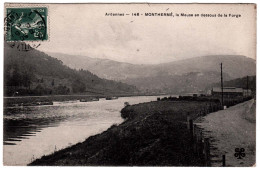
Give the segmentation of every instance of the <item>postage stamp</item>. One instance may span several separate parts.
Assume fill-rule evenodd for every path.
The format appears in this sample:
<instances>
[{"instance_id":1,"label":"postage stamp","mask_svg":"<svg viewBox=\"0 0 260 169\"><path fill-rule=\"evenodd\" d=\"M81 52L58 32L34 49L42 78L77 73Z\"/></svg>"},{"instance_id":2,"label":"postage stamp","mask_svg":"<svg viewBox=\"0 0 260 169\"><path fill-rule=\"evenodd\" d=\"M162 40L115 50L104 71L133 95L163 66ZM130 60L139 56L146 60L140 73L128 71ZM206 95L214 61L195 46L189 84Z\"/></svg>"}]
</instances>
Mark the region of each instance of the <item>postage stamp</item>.
<instances>
[{"instance_id":1,"label":"postage stamp","mask_svg":"<svg viewBox=\"0 0 260 169\"><path fill-rule=\"evenodd\" d=\"M48 11L46 7L30 7L26 8L7 8L7 14L5 20L6 40L7 42L14 41L37 41L42 40L40 41L46 40L48 39L47 28L47 21Z\"/></svg>"}]
</instances>

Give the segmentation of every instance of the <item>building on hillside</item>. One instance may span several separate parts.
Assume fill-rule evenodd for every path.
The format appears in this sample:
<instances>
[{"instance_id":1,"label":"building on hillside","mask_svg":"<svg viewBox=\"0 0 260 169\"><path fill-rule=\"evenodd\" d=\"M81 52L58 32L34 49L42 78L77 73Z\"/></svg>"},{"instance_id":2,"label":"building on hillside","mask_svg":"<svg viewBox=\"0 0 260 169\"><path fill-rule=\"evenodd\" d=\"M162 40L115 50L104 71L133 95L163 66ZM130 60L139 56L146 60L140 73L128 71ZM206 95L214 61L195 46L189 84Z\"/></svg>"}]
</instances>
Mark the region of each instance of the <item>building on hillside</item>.
<instances>
[{"instance_id":1,"label":"building on hillside","mask_svg":"<svg viewBox=\"0 0 260 169\"><path fill-rule=\"evenodd\" d=\"M252 96L252 91L250 89L246 90L248 89L244 89L243 92L243 96L247 96L245 97L249 96Z\"/></svg>"},{"instance_id":2,"label":"building on hillside","mask_svg":"<svg viewBox=\"0 0 260 169\"><path fill-rule=\"evenodd\" d=\"M180 96L184 96L185 98L185 96L198 97L205 96L207 94L199 93L187 93Z\"/></svg>"},{"instance_id":3,"label":"building on hillside","mask_svg":"<svg viewBox=\"0 0 260 169\"><path fill-rule=\"evenodd\" d=\"M224 97L233 97L240 96L244 96L244 92L243 88L229 87L224 87L223 89L223 93ZM220 87L213 87L211 92L212 96L214 96L221 97L222 95L222 91Z\"/></svg>"}]
</instances>

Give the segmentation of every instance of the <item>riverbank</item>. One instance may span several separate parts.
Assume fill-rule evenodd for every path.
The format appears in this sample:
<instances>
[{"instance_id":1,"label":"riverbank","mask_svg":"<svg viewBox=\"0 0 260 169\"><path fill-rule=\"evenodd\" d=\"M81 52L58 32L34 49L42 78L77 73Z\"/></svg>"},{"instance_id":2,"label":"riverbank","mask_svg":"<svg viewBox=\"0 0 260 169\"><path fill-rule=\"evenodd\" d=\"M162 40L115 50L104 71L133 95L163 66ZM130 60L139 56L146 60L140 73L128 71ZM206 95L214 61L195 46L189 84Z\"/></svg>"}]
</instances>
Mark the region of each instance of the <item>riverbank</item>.
<instances>
[{"instance_id":1,"label":"riverbank","mask_svg":"<svg viewBox=\"0 0 260 169\"><path fill-rule=\"evenodd\" d=\"M114 125L104 132L100 134L90 137L83 142L59 151L47 156L44 156L40 159L36 160L29 165L39 166L44 165L64 166L62 165L71 166L77 165L80 166L84 165L93 166L204 166L204 159L197 156L193 153L193 149L191 145L191 136L186 124L187 116L194 118L206 109L211 108L212 111L219 106L219 101L200 100L178 101L161 101L145 103L125 107L121 112L121 116L126 120L118 126Z\"/></svg>"},{"instance_id":2,"label":"riverbank","mask_svg":"<svg viewBox=\"0 0 260 169\"><path fill-rule=\"evenodd\" d=\"M140 94L142 93L134 94L129 94L123 93L125 94L120 94L100 95L94 94L96 95L54 95L34 96L20 96L8 97L4 97L4 107L10 107L23 106L27 106L48 105L52 105L53 102L57 101L61 102L62 101L67 101L80 100L91 101L94 99L98 98L115 97L126 97L145 96L154 96L150 94ZM156 96L158 95L153 95Z\"/></svg>"}]
</instances>

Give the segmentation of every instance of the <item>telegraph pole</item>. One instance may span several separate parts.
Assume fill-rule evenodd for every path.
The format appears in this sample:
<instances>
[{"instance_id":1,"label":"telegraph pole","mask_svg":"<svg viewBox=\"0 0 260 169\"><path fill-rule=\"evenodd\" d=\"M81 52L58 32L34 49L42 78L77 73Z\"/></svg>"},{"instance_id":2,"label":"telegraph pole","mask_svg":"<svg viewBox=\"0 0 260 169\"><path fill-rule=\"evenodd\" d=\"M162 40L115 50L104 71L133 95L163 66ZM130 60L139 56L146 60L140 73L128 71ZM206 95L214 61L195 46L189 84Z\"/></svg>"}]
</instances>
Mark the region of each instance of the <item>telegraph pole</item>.
<instances>
[{"instance_id":1,"label":"telegraph pole","mask_svg":"<svg viewBox=\"0 0 260 169\"><path fill-rule=\"evenodd\" d=\"M248 87L249 89L248 81L249 77L247 75L247 98L248 96Z\"/></svg>"},{"instance_id":2,"label":"telegraph pole","mask_svg":"<svg viewBox=\"0 0 260 169\"><path fill-rule=\"evenodd\" d=\"M221 64L221 88L222 100L221 99L222 108L224 106L223 99L223 79L222 66L222 62Z\"/></svg>"}]
</instances>

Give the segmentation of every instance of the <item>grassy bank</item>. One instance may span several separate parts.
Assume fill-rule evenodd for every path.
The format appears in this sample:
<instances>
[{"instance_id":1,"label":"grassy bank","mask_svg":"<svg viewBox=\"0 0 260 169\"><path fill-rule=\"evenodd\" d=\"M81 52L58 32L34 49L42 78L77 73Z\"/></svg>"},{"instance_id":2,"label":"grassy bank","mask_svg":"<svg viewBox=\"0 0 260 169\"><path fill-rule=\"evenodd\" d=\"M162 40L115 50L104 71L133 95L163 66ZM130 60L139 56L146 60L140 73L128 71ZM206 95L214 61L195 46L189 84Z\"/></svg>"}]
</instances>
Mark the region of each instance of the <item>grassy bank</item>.
<instances>
[{"instance_id":1,"label":"grassy bank","mask_svg":"<svg viewBox=\"0 0 260 169\"><path fill-rule=\"evenodd\" d=\"M191 137L185 123L188 115L194 117L194 118L207 107L215 107L219 106L219 102L211 101L196 101L161 101L139 104L125 107L121 112L122 117L127 120L121 124L117 126L114 125L104 132L100 134L90 137L83 142L57 152L34 161L29 165L64 165L71 166L75 165L108 166L204 166L204 160L193 153L191 143Z\"/></svg>"}]
</instances>

